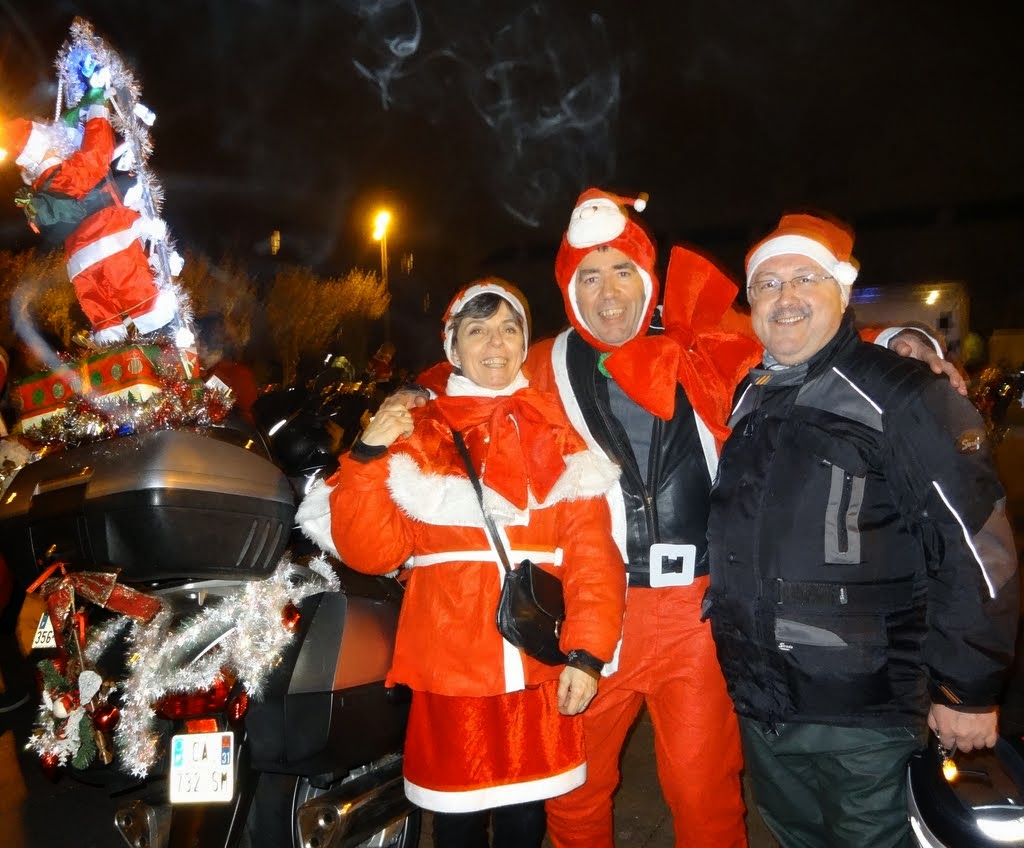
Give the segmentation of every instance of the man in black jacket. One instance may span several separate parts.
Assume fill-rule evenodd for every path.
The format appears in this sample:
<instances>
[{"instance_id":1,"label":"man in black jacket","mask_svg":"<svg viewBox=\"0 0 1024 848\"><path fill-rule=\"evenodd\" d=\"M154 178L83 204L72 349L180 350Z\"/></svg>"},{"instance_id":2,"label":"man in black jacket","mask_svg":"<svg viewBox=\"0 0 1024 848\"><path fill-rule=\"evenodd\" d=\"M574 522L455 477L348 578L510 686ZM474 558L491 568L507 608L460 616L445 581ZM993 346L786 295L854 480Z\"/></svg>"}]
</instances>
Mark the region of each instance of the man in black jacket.
<instances>
[{"instance_id":1,"label":"man in black jacket","mask_svg":"<svg viewBox=\"0 0 1024 848\"><path fill-rule=\"evenodd\" d=\"M968 402L922 365L859 340L846 307L857 270L851 259L852 234L830 220L791 214L747 255L747 277L754 329L766 350L764 360L740 386L712 495L709 529L711 584L706 602L724 674L739 716L745 757L762 816L786 848L905 845L909 837L905 792L906 763L931 727L942 747L966 750L994 745L997 737L997 705L1013 651L1018 605L1016 558L1005 506L980 417Z\"/></svg>"}]
</instances>

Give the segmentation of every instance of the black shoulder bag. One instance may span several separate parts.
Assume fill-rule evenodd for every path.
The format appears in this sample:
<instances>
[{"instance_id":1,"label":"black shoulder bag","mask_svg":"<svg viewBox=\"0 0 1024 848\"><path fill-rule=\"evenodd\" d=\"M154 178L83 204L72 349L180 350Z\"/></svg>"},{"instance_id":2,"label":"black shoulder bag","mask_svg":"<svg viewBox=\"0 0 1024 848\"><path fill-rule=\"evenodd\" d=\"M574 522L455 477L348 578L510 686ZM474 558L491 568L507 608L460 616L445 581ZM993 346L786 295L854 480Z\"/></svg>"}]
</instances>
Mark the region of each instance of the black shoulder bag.
<instances>
[{"instance_id":1,"label":"black shoulder bag","mask_svg":"<svg viewBox=\"0 0 1024 848\"><path fill-rule=\"evenodd\" d=\"M452 428L453 439L462 457L481 506L485 526L505 570L505 577L500 595L496 618L497 629L508 642L536 660L549 665L563 665L567 658L559 646L559 632L565 617L564 599L561 581L525 558L516 569L511 568L506 550L492 519L484 505L482 487L461 434Z\"/></svg>"}]
</instances>

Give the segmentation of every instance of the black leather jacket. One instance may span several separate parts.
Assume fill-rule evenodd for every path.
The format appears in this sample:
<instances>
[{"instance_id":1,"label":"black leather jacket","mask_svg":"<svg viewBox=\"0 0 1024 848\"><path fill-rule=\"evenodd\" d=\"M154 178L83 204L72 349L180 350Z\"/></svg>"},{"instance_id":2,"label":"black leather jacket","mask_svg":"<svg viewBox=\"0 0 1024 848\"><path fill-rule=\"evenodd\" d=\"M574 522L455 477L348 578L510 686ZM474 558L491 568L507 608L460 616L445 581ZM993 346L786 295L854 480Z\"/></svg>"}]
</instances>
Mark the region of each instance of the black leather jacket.
<instances>
[{"instance_id":1,"label":"black leather jacket","mask_svg":"<svg viewBox=\"0 0 1024 848\"><path fill-rule=\"evenodd\" d=\"M630 586L650 586L651 546L656 544L692 546L695 575L707 574L706 534L711 471L717 461L712 436L697 420L683 390L677 386L675 415L667 422L639 409L641 426L651 426L650 460L645 476L638 467L628 434L610 409L608 379L598 370L599 353L571 329L557 339L553 352L555 370L565 373L572 397L560 385L560 394L571 419L586 440L623 468L618 487L622 495L609 498L616 530L616 511L620 512L618 525L624 532ZM684 567L671 549L663 560L656 553L656 569L672 575Z\"/></svg>"}]
</instances>

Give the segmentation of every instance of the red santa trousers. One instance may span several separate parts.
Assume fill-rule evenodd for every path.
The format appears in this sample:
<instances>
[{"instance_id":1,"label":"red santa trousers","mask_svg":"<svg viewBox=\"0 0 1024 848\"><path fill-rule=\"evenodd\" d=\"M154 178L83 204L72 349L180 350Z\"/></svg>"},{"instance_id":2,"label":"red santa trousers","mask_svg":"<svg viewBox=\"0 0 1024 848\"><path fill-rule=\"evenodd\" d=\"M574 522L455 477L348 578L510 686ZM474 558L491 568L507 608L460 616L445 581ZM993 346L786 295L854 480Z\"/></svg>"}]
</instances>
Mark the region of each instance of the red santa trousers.
<instances>
[{"instance_id":1,"label":"red santa trousers","mask_svg":"<svg viewBox=\"0 0 1024 848\"><path fill-rule=\"evenodd\" d=\"M158 289L145 252L136 230L139 214L120 206L111 206L100 210L85 220L65 241L65 250L68 260L68 273L81 306L96 332L120 324L125 316L135 320L141 332L150 332L172 320L173 314L150 316L157 304Z\"/></svg>"},{"instance_id":2,"label":"red santa trousers","mask_svg":"<svg viewBox=\"0 0 1024 848\"><path fill-rule=\"evenodd\" d=\"M619 760L625 738L645 701L654 727L656 761L660 784L674 820L675 846L690 848L741 848L747 844L740 776L742 757L736 716L719 667L708 622L700 622L700 605L709 580L703 576L689 586L652 589L629 588L618 672L601 681L597 695L583 715L588 771L587 783L575 790L546 802L549 835L555 848L613 848L612 797L619 782Z\"/></svg>"}]
</instances>

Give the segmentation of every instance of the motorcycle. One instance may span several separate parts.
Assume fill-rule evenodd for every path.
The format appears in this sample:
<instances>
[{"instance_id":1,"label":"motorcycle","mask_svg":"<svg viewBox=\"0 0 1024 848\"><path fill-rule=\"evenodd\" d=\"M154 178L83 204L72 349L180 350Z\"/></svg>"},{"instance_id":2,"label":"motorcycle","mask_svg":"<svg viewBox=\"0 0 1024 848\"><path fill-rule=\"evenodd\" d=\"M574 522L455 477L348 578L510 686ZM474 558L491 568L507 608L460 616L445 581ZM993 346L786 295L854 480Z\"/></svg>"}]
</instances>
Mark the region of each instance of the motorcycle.
<instances>
[{"instance_id":1,"label":"motorcycle","mask_svg":"<svg viewBox=\"0 0 1024 848\"><path fill-rule=\"evenodd\" d=\"M997 366L989 366L980 373L969 393L969 397L982 415L988 435L994 445L999 445L1009 432L1010 428L1015 420L1018 424L1022 419L1020 411L1024 403L1024 370L1013 370Z\"/></svg>"},{"instance_id":2,"label":"motorcycle","mask_svg":"<svg viewBox=\"0 0 1024 848\"><path fill-rule=\"evenodd\" d=\"M155 430L67 448L24 466L11 481L0 506L0 548L21 586L36 582L49 592L35 641L41 646L43 691L35 745L52 766L56 757L82 782L102 787L118 800L113 825L128 846L147 848L191 845L257 848L275 846L412 848L419 840L420 814L403 796L402 747L410 699L407 689L385 687L403 589L394 579L360 575L325 557L294 531L296 501L311 480L333 469L336 446L321 417L295 413L266 440L259 429L239 420L198 430ZM272 400L266 401L262 420L277 414Z\"/></svg>"}]
</instances>

